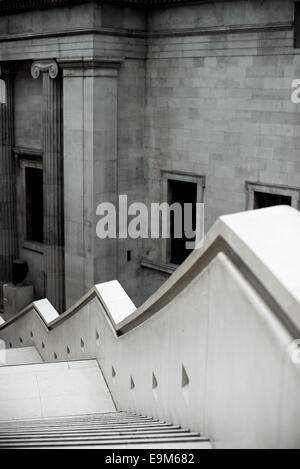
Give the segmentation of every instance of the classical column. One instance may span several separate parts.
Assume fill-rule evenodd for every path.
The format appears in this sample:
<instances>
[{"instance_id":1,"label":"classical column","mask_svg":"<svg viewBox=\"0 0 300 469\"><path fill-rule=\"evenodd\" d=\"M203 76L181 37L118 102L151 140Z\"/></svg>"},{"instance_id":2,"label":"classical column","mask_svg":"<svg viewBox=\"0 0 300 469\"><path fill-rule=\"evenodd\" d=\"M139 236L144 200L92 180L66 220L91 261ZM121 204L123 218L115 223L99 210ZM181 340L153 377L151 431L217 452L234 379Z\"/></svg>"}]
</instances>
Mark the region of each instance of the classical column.
<instances>
[{"instance_id":1,"label":"classical column","mask_svg":"<svg viewBox=\"0 0 300 469\"><path fill-rule=\"evenodd\" d=\"M16 189L15 164L12 150L14 141L13 96L13 74L6 69L0 69L1 79L5 82L6 94L6 102L0 104L0 304L3 300L2 293L2 286L4 282L11 281L12 273L12 261L18 257L16 211Z\"/></svg>"},{"instance_id":2,"label":"classical column","mask_svg":"<svg viewBox=\"0 0 300 469\"><path fill-rule=\"evenodd\" d=\"M31 70L33 78L37 79L42 72L43 80L43 161L44 183L44 263L46 282L46 294L48 299L60 313L64 311L65 295L64 254L64 214L63 191L63 161L62 138L63 127L62 112L62 81L59 75L59 69L56 61L39 61L32 64Z\"/></svg>"}]
</instances>

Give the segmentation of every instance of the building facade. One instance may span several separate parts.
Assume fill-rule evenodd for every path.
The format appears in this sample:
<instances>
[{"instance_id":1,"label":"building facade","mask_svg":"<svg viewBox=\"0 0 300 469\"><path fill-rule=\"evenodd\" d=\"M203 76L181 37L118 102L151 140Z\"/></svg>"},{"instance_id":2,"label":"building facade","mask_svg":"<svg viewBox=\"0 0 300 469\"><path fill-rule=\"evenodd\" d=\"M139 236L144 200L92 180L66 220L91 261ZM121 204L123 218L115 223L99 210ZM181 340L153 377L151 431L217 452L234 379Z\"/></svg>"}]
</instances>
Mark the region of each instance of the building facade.
<instances>
[{"instance_id":1,"label":"building facade","mask_svg":"<svg viewBox=\"0 0 300 469\"><path fill-rule=\"evenodd\" d=\"M299 208L300 192L300 127L299 106L291 100L292 82L300 77L300 58L298 45L299 5L292 0L181 1L177 0L77 1L65 0L1 0L0 5L0 48L1 78L5 84L5 102L0 105L1 120L0 173L0 281L11 281L11 262L18 257L29 263L28 280L34 284L36 298L47 297L60 312L75 302L96 283L117 279L138 305L164 282L180 262L172 252L172 243L159 240L99 239L96 234L97 208L102 201L117 204L119 195L126 194L129 202L184 202L183 193L190 201L205 202L205 230L209 229L220 215L282 203Z\"/></svg>"}]
</instances>

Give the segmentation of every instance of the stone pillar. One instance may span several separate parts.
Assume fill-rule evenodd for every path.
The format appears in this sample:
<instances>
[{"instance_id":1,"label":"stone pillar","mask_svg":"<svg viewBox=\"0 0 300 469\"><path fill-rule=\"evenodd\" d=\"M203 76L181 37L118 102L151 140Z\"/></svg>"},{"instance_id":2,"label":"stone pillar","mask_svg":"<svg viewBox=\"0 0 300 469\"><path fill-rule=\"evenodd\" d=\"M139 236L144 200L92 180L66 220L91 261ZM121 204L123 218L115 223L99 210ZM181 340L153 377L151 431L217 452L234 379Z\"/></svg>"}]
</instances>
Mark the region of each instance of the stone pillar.
<instances>
[{"instance_id":1,"label":"stone pillar","mask_svg":"<svg viewBox=\"0 0 300 469\"><path fill-rule=\"evenodd\" d=\"M46 293L47 297L60 314L64 311L65 304L64 228L63 177L63 147L62 143L63 127L62 100L62 81L59 75L59 69L57 63L53 61L33 62L31 70L33 78L37 79L42 72L43 78L43 162L44 184L44 263L46 282Z\"/></svg>"},{"instance_id":2,"label":"stone pillar","mask_svg":"<svg viewBox=\"0 0 300 469\"><path fill-rule=\"evenodd\" d=\"M113 239L99 240L96 235L96 225L97 221L96 208L102 202L111 202L115 205L117 198L117 117L118 95L118 70L121 64L120 60L98 58L84 59L60 60L59 65L63 68L64 96L64 151L65 185L69 189L65 194L65 245L66 291L67 306L71 305L89 290L94 284L111 280L117 278L117 241Z\"/></svg>"},{"instance_id":3,"label":"stone pillar","mask_svg":"<svg viewBox=\"0 0 300 469\"><path fill-rule=\"evenodd\" d=\"M1 68L1 79L5 82L6 88L6 103L0 104L0 302L2 305L3 299L2 287L4 283L12 280L12 261L18 257L17 229L16 214L16 187L15 164L13 155L14 133L13 93L13 73Z\"/></svg>"}]
</instances>

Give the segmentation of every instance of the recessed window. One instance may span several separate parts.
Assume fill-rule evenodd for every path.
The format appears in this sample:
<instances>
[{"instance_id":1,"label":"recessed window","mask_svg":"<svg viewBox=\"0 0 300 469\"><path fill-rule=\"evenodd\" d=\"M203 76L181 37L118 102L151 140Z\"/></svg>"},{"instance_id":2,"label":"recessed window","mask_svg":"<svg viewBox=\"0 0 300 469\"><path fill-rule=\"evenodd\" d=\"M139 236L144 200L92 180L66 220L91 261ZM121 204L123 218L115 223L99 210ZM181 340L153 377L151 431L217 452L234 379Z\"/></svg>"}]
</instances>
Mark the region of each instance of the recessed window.
<instances>
[{"instance_id":1,"label":"recessed window","mask_svg":"<svg viewBox=\"0 0 300 469\"><path fill-rule=\"evenodd\" d=\"M257 209L261 209L281 205L290 206L296 209L299 209L300 193L300 188L296 187L266 184L262 183L258 183L246 182L247 198L247 203L246 207L248 210Z\"/></svg>"},{"instance_id":2,"label":"recessed window","mask_svg":"<svg viewBox=\"0 0 300 469\"><path fill-rule=\"evenodd\" d=\"M33 242L43 243L44 239L43 220L43 170L38 168L26 167L25 170L25 183L26 205L26 240Z\"/></svg>"},{"instance_id":3,"label":"recessed window","mask_svg":"<svg viewBox=\"0 0 300 469\"><path fill-rule=\"evenodd\" d=\"M278 205L286 205L291 206L292 204L292 197L278 194L274 194L263 192L255 192L254 195L254 209L257 209L270 207Z\"/></svg>"},{"instance_id":4,"label":"recessed window","mask_svg":"<svg viewBox=\"0 0 300 469\"><path fill-rule=\"evenodd\" d=\"M185 260L195 247L195 240L198 244L204 236L204 204L205 176L202 175L173 170L161 170L161 189L159 205L159 213L156 214L157 222L157 229L155 237L160 239L156 252L151 260L147 258L142 260L142 266L145 268L153 269L168 275L172 274L177 267ZM188 210L184 209L184 204L188 204ZM174 213L179 213L178 219ZM150 250L146 256L150 255Z\"/></svg>"},{"instance_id":5,"label":"recessed window","mask_svg":"<svg viewBox=\"0 0 300 469\"><path fill-rule=\"evenodd\" d=\"M192 251L192 250L186 248L186 243L195 241L195 238L187 238L184 227L186 226L191 227L191 230L195 231L196 227L196 215L197 193L197 183L175 180L169 180L168 184L169 186L169 198L170 204L179 204L182 209L182 217L177 216L177 211L171 211L170 224L170 262L179 265L185 260ZM191 209L190 211L184 210L185 204L190 204ZM180 222L181 226L177 226Z\"/></svg>"}]
</instances>

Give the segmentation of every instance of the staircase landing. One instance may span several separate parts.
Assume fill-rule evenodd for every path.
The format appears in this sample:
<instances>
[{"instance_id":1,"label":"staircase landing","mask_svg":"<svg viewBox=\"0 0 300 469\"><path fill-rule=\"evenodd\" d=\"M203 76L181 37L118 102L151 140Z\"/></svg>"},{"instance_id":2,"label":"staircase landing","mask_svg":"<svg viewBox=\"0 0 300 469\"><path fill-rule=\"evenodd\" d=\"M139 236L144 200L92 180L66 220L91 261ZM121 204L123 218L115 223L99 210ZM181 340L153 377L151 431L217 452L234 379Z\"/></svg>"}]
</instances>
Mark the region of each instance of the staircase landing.
<instances>
[{"instance_id":1,"label":"staircase landing","mask_svg":"<svg viewBox=\"0 0 300 469\"><path fill-rule=\"evenodd\" d=\"M14 365L35 364L40 363L44 363L40 355L35 347L24 347L22 348L7 349L0 351L3 355L3 360L0 359L0 367L5 366Z\"/></svg>"},{"instance_id":2,"label":"staircase landing","mask_svg":"<svg viewBox=\"0 0 300 469\"><path fill-rule=\"evenodd\" d=\"M1 366L0 371L0 420L29 419L66 416L107 412L115 412L115 407L108 389L96 360L86 360L73 362L62 362L8 366Z\"/></svg>"}]
</instances>

